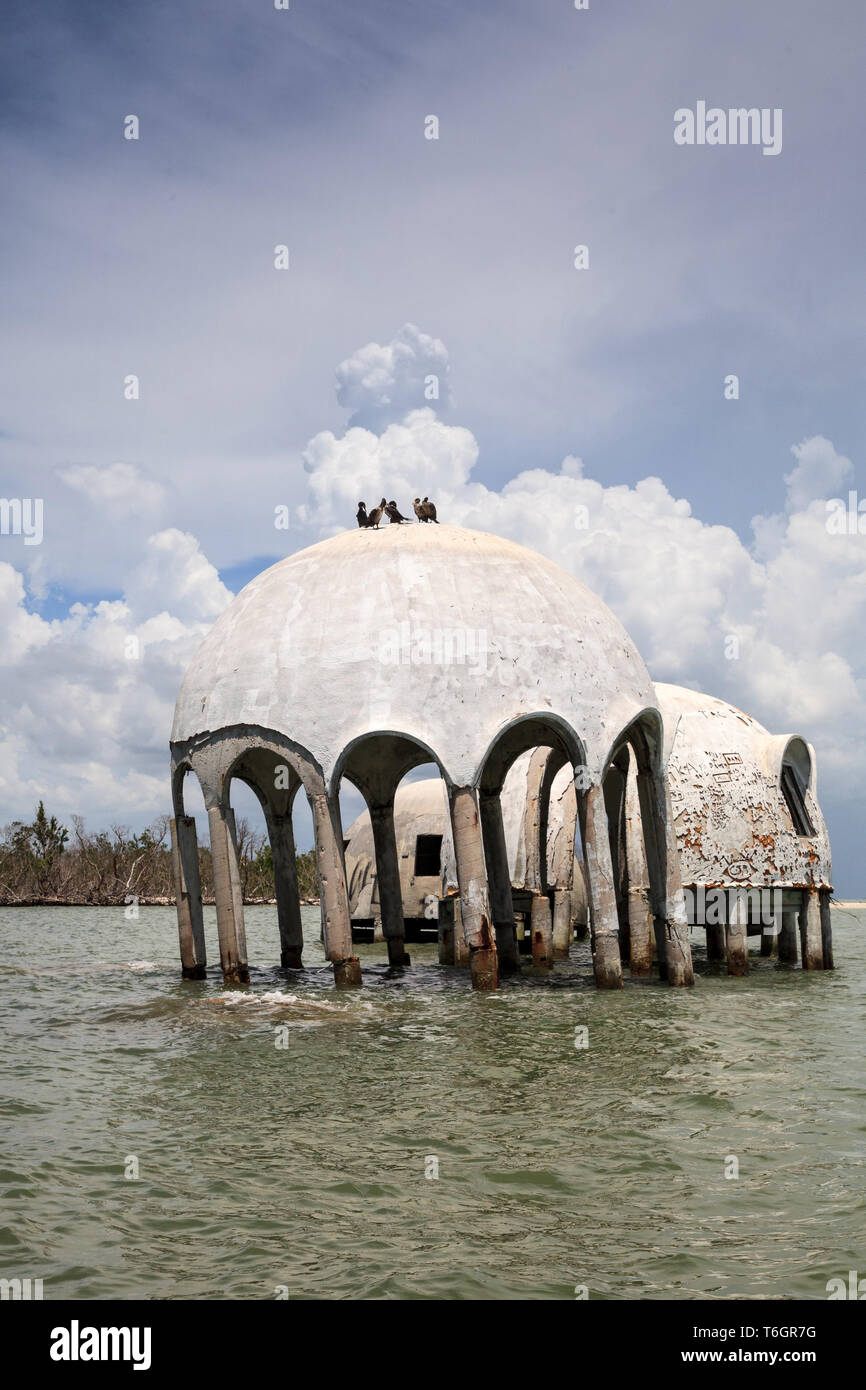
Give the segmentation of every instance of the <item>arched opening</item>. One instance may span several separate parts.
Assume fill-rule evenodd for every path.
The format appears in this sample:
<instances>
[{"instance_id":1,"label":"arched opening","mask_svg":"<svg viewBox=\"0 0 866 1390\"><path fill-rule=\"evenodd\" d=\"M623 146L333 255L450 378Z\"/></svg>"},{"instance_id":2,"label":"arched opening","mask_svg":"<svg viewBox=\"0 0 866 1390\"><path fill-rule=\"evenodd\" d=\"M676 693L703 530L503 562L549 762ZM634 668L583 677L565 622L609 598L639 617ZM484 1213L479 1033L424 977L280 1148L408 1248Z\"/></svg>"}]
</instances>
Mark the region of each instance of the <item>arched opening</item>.
<instances>
[{"instance_id":1,"label":"arched opening","mask_svg":"<svg viewBox=\"0 0 866 1390\"><path fill-rule=\"evenodd\" d=\"M410 963L405 941L438 938L444 898L443 869L446 860L442 802L446 800L443 770L430 749L412 736L394 732L369 734L349 745L338 761L333 782L342 797L347 782L362 795L366 811L351 822L343 842L353 942L385 943L391 967L403 967Z\"/></svg>"}]
</instances>

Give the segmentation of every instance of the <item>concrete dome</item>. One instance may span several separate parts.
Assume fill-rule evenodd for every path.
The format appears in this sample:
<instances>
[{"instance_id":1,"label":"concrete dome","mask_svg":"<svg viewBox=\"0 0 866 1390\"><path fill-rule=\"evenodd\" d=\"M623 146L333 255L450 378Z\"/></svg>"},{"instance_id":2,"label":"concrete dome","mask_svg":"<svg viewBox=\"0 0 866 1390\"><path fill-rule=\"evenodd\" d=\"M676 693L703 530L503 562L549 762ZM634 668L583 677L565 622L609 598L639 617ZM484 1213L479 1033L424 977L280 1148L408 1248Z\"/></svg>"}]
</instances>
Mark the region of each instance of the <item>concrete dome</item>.
<instances>
[{"instance_id":1,"label":"concrete dome","mask_svg":"<svg viewBox=\"0 0 866 1390\"><path fill-rule=\"evenodd\" d=\"M644 710L658 708L649 675L631 639L605 604L577 580L542 555L493 535L445 525L388 525L379 530L351 530L292 555L257 576L237 595L211 629L189 666L177 701L172 736L174 745L229 727L256 726L280 733L310 752L330 785L347 749L365 735L386 732L404 735L428 747L457 786L474 783L491 743L514 721L531 715L573 731L582 743L590 776L598 776L619 733Z\"/></svg>"},{"instance_id":2,"label":"concrete dome","mask_svg":"<svg viewBox=\"0 0 866 1390\"><path fill-rule=\"evenodd\" d=\"M818 801L814 749L799 735L773 735L754 718L727 702L683 687L658 683L655 688L664 714L665 750L684 883L805 886L813 884L828 888L832 881L829 839Z\"/></svg>"}]
</instances>

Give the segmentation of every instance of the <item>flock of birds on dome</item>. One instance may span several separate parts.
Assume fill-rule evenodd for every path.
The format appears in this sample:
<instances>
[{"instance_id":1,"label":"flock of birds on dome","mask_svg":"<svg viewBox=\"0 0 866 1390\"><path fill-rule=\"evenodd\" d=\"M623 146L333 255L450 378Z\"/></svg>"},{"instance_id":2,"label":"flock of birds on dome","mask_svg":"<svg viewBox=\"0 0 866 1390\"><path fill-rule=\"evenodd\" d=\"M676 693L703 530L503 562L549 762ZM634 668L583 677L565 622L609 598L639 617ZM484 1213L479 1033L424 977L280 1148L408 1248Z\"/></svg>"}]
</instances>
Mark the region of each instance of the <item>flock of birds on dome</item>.
<instances>
[{"instance_id":1,"label":"flock of birds on dome","mask_svg":"<svg viewBox=\"0 0 866 1390\"><path fill-rule=\"evenodd\" d=\"M357 523L360 528L378 528L380 522L386 514L390 523L397 524L410 521L410 518L403 516L394 500L388 501L383 497L379 505L373 508L368 516L365 502L359 502L356 515ZM438 524L436 505L426 497L422 499L414 498L413 507L418 522Z\"/></svg>"}]
</instances>

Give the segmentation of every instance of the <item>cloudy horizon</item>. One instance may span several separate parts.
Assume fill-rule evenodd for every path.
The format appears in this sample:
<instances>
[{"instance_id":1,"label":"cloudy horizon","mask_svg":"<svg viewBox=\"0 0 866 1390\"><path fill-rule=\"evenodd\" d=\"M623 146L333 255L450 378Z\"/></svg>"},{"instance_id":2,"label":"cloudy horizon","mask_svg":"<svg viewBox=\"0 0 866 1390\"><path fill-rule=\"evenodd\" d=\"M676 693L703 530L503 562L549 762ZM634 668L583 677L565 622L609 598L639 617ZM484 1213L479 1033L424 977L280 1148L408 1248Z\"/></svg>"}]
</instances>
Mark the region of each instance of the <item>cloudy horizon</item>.
<instances>
[{"instance_id":1,"label":"cloudy horizon","mask_svg":"<svg viewBox=\"0 0 866 1390\"><path fill-rule=\"evenodd\" d=\"M864 449L859 65L865 20L857 4L730 3L720 22L677 0L660 16L631 5L380 3L364 12L346 3L132 5L8 6L0 141L12 197L0 238L5 306L0 495L44 499L43 540L0 534L0 607L6 649L0 723L0 823L31 818L38 799L61 818L141 828L168 808L168 735L183 667L232 594L269 562L353 525L357 498L435 496L443 520L497 533L547 554L597 592L627 627L654 679L692 686L742 707L775 733L802 733L815 747L839 896L866 896L859 864L866 702L866 536L828 528L827 501L862 491ZM784 141L772 159L753 146L683 147L674 142L674 112L699 103L784 111ZM130 113L139 120L138 140L123 138ZM274 268L279 245L289 247L289 269ZM575 269L575 246L588 247L588 267ZM429 114L437 115L439 139L424 138Z\"/></svg>"}]
</instances>

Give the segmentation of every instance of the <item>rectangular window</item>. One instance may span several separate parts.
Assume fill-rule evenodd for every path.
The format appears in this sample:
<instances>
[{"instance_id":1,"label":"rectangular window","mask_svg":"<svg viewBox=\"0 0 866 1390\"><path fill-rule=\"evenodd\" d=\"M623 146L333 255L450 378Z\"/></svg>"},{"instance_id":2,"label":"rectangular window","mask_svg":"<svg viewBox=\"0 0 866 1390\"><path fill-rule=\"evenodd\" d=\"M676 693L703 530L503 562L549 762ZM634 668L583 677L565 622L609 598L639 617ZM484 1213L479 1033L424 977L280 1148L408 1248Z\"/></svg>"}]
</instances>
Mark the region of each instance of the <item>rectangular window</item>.
<instances>
[{"instance_id":1,"label":"rectangular window","mask_svg":"<svg viewBox=\"0 0 866 1390\"><path fill-rule=\"evenodd\" d=\"M439 876L441 868L441 855L442 835L418 835L416 839L414 873L416 877L426 877Z\"/></svg>"}]
</instances>

